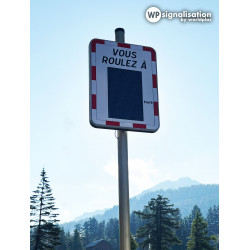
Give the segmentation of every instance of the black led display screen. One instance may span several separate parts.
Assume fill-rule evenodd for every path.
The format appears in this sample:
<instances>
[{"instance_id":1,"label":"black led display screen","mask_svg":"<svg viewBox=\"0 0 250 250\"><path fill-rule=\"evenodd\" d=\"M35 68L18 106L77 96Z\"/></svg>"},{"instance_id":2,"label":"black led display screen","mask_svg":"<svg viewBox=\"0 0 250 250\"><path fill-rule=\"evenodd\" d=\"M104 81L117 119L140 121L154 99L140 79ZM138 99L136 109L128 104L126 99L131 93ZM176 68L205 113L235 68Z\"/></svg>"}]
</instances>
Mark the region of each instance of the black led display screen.
<instances>
[{"instance_id":1,"label":"black led display screen","mask_svg":"<svg viewBox=\"0 0 250 250\"><path fill-rule=\"evenodd\" d=\"M109 118L113 118L131 120L142 121L144 120L143 109L143 103L142 80L142 73L139 71L128 70L108 67L108 114Z\"/></svg>"}]
</instances>

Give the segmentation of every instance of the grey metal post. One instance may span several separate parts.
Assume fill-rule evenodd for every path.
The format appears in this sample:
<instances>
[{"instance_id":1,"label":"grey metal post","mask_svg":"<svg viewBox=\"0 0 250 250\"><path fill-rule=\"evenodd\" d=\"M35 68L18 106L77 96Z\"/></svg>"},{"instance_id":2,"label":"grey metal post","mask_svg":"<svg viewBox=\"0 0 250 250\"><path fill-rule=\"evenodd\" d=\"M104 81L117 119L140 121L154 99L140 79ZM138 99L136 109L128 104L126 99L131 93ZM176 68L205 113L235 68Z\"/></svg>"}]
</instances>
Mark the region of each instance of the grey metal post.
<instances>
[{"instance_id":1,"label":"grey metal post","mask_svg":"<svg viewBox=\"0 0 250 250\"><path fill-rule=\"evenodd\" d=\"M130 220L129 197L129 192L128 169L128 153L127 136L127 132L125 131L118 130L118 168L119 190L119 217L120 239L120 250L131 250L130 243ZM124 29L118 27L115 31L116 42L124 43L125 41L124 33L125 33Z\"/></svg>"}]
</instances>

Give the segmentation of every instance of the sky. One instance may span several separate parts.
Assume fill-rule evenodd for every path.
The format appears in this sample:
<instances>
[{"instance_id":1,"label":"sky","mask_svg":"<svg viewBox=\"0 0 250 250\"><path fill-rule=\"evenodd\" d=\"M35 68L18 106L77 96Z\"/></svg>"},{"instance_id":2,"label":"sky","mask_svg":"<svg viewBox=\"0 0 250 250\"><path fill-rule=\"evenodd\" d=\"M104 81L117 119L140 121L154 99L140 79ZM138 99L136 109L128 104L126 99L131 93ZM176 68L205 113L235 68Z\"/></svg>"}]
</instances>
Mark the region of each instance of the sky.
<instances>
[{"instance_id":1,"label":"sky","mask_svg":"<svg viewBox=\"0 0 250 250\"><path fill-rule=\"evenodd\" d=\"M35 190L40 180L40 173L43 167L47 172L62 222L69 221L85 212L91 212L98 209L109 208L118 203L117 156L117 140L113 130L95 129L89 123L89 72L88 44L94 38L115 40L114 28L121 27L125 29L125 42L153 47L157 53L158 88L159 96L160 130L153 134L134 132L128 132L129 171L130 193L131 197L165 180L175 180L182 177L189 177L204 183L218 183L218 131L219 93L218 76L219 64L218 1L181 0L177 2L173 0L157 1L157 5L150 1L126 1L126 4L115 1L52 1L31 1L30 38L30 68L31 149L30 190ZM178 20L162 20L154 24L148 22L145 17L145 12L150 6L155 6L162 10L177 11L187 10L192 11L202 10L212 12L214 20L210 23L182 23Z\"/></svg>"}]
</instances>

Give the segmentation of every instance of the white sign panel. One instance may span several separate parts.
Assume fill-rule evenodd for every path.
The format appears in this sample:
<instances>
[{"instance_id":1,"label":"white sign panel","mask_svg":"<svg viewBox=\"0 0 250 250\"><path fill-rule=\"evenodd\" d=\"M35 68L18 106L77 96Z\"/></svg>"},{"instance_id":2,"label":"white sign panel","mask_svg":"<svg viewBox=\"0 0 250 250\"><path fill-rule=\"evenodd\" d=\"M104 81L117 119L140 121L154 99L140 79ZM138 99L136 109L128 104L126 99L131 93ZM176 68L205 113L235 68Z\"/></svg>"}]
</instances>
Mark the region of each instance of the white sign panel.
<instances>
[{"instance_id":1,"label":"white sign panel","mask_svg":"<svg viewBox=\"0 0 250 250\"><path fill-rule=\"evenodd\" d=\"M156 132L159 127L158 91L156 61L156 53L154 49L150 47L141 46L98 39L94 39L89 43L90 67L90 123L93 127L110 129L149 132Z\"/></svg>"}]
</instances>

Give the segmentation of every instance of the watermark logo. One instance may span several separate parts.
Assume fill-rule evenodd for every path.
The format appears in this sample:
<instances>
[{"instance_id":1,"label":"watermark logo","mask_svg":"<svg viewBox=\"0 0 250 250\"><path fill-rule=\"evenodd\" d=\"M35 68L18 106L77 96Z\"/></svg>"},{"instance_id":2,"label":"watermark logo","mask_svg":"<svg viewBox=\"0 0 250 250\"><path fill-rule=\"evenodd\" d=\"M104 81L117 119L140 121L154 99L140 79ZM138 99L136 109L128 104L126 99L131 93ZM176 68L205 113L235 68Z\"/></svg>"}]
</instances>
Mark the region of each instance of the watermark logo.
<instances>
[{"instance_id":1,"label":"watermark logo","mask_svg":"<svg viewBox=\"0 0 250 250\"><path fill-rule=\"evenodd\" d=\"M161 10L156 7L150 7L146 12L146 18L149 22L154 23L158 22L161 18Z\"/></svg>"},{"instance_id":2,"label":"watermark logo","mask_svg":"<svg viewBox=\"0 0 250 250\"><path fill-rule=\"evenodd\" d=\"M175 19L179 19L179 21L184 22L211 22L212 20L212 13L210 12L198 11L194 12L190 12L186 10L179 12L162 11L159 8L155 7L151 7L146 10L146 18L149 22L154 23L158 22L161 18L165 18L169 20Z\"/></svg>"}]
</instances>

